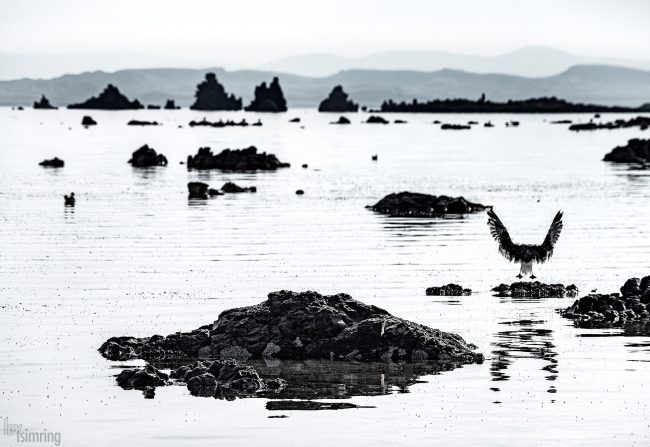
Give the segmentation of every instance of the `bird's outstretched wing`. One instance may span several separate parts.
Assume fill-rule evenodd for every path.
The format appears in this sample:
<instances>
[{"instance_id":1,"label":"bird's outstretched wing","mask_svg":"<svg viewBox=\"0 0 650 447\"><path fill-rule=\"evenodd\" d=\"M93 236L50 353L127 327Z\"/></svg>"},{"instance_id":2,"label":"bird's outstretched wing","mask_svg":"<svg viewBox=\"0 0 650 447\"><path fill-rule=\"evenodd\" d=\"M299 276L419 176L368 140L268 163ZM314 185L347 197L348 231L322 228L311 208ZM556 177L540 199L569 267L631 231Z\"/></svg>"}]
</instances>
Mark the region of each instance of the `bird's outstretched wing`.
<instances>
[{"instance_id":1,"label":"bird's outstretched wing","mask_svg":"<svg viewBox=\"0 0 650 447\"><path fill-rule=\"evenodd\" d=\"M556 243L559 238L563 225L562 219L563 215L562 211L558 211L558 212L554 218L552 223L549 228L548 232L542 244L542 248L545 252L542 259L539 260L539 262L543 262L547 260L552 256L554 247Z\"/></svg>"},{"instance_id":2,"label":"bird's outstretched wing","mask_svg":"<svg viewBox=\"0 0 650 447\"><path fill-rule=\"evenodd\" d=\"M488 212L488 224L490 228L490 231L493 237L499 244L499 251L504 257L510 261L513 261L515 257L514 251L515 247L505 226L491 208Z\"/></svg>"}]
</instances>

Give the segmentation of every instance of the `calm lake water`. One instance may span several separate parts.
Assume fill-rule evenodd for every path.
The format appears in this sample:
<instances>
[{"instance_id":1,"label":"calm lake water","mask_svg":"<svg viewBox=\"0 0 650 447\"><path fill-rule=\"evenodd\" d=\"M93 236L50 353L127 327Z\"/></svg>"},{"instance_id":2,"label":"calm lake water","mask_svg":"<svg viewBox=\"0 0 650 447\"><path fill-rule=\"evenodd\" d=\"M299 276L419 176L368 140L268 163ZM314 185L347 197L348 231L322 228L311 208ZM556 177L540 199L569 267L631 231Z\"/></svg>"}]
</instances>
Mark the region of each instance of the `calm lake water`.
<instances>
[{"instance_id":1,"label":"calm lake water","mask_svg":"<svg viewBox=\"0 0 650 447\"><path fill-rule=\"evenodd\" d=\"M216 445L460 445L650 445L650 336L618 330L581 330L555 313L574 299L513 299L492 297L491 287L514 280L519 268L500 256L482 214L456 219L392 219L363 209L387 194L404 190L460 196L494 206L515 241L540 243L557 209L565 210L565 226L551 262L537 267L534 273L544 282L576 283L582 293L616 291L628 277L650 275L650 173L602 163L603 154L632 138L650 134L636 129L574 133L548 121L560 119L589 120L589 116L384 115L407 120L408 124L364 125L365 114L350 114L351 126L328 125L339 116L301 109L275 115L181 111L90 112L100 125L85 130L80 124L84 111L14 111L2 107L0 119L0 416L31 430L61 432L61 445L211 446ZM407 319L460 334L486 355L485 363L439 373L396 371L397 378L375 371L357 372L334 365L264 365L268 374L303 374L319 370L319 380L371 387L375 392L362 392L344 401L373 407L335 411L269 411L263 398L227 401L191 397L184 386L159 387L154 400L144 400L140 392L120 390L113 378L126 363L108 362L95 351L107 337L119 335L146 336L190 330L211 322L225 309L257 303L278 289L344 292ZM290 169L258 173L189 172L179 163L202 146L240 148L251 145L293 164ZM227 195L207 201L188 201L186 183L199 180L218 188L226 181L259 188L256 194ZM139 171L126 163L132 152L145 143L168 156L170 166ZM263 128L188 128L188 121L204 117L263 120ZM469 297L426 297L425 287L455 282L475 290ZM456 122L493 120L494 128L478 126L468 131L443 131L431 121ZM160 120L163 126L142 128L125 126L131 118ZM37 162L56 156L66 160L64 169L44 169ZM62 194L75 191L78 205L65 209ZM17 445L14 437L0 436L0 445ZM512 118L522 122L518 128L504 126ZM287 122L301 116L301 124Z\"/></svg>"}]
</instances>

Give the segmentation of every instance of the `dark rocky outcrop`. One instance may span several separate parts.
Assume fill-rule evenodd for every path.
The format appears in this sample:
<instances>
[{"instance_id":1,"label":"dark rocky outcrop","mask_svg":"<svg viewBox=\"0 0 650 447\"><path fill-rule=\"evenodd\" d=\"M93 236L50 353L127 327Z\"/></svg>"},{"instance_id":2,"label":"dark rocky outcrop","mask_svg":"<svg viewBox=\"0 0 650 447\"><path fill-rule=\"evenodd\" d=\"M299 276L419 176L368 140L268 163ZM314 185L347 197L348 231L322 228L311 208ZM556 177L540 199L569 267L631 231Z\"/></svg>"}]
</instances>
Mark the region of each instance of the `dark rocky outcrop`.
<instances>
[{"instance_id":1,"label":"dark rocky outcrop","mask_svg":"<svg viewBox=\"0 0 650 447\"><path fill-rule=\"evenodd\" d=\"M641 279L637 278L629 278L620 289L620 293L602 294L590 294L575 301L573 305L560 312L563 317L572 319L577 327L588 328L597 328L620 327L625 326L631 323L643 322L650 319L650 275Z\"/></svg>"},{"instance_id":2,"label":"dark rocky outcrop","mask_svg":"<svg viewBox=\"0 0 650 447\"><path fill-rule=\"evenodd\" d=\"M168 99L165 104L163 108L166 110L175 110L180 109L180 106L176 106L175 101L171 99Z\"/></svg>"},{"instance_id":3,"label":"dark rocky outcrop","mask_svg":"<svg viewBox=\"0 0 650 447\"><path fill-rule=\"evenodd\" d=\"M340 116L338 120L334 122L329 123L331 124L340 125L347 125L351 123L349 119L343 116Z\"/></svg>"},{"instance_id":4,"label":"dark rocky outcrop","mask_svg":"<svg viewBox=\"0 0 650 447\"><path fill-rule=\"evenodd\" d=\"M40 100L34 102L33 104L33 108L36 109L57 109L57 107L53 106L45 95L42 95L40 99Z\"/></svg>"},{"instance_id":5,"label":"dark rocky outcrop","mask_svg":"<svg viewBox=\"0 0 650 447\"><path fill-rule=\"evenodd\" d=\"M297 117L290 119L289 122L292 123L299 123L301 122L301 118Z\"/></svg>"},{"instance_id":6,"label":"dark rocky outcrop","mask_svg":"<svg viewBox=\"0 0 650 447\"><path fill-rule=\"evenodd\" d=\"M318 108L319 112L357 112L359 108L358 104L353 102L344 91L341 85L338 85L333 88L328 97L321 102Z\"/></svg>"},{"instance_id":7,"label":"dark rocky outcrop","mask_svg":"<svg viewBox=\"0 0 650 447\"><path fill-rule=\"evenodd\" d=\"M130 101L126 96L121 93L117 87L109 83L99 96L91 98L81 103L68 105L68 109L92 109L115 110L142 109L143 105L138 100Z\"/></svg>"},{"instance_id":8,"label":"dark rocky outcrop","mask_svg":"<svg viewBox=\"0 0 650 447\"><path fill-rule=\"evenodd\" d=\"M163 154L159 154L152 148L145 144L133 153L131 158L128 162L134 167L142 167L165 166L168 164L168 160Z\"/></svg>"},{"instance_id":9,"label":"dark rocky outcrop","mask_svg":"<svg viewBox=\"0 0 650 447\"><path fill-rule=\"evenodd\" d=\"M198 84L195 96L196 100L189 108L193 110L204 110L208 111L221 110L230 110L232 111L241 110L242 106L242 99L236 97L232 94L228 95L225 91L224 87L218 81L214 73L206 73L204 81Z\"/></svg>"},{"instance_id":10,"label":"dark rocky outcrop","mask_svg":"<svg viewBox=\"0 0 650 447\"><path fill-rule=\"evenodd\" d=\"M209 185L205 183L201 182L189 182L187 186L188 186L188 193L189 191L188 198L191 199L207 199L209 191Z\"/></svg>"},{"instance_id":11,"label":"dark rocky outcrop","mask_svg":"<svg viewBox=\"0 0 650 447\"><path fill-rule=\"evenodd\" d=\"M189 169L217 169L233 171L266 170L272 170L291 166L287 163L280 162L274 154L258 153L256 147L252 146L248 148L235 150L226 149L218 154L213 154L209 147L200 148L195 156L188 156L187 165Z\"/></svg>"},{"instance_id":12,"label":"dark rocky outcrop","mask_svg":"<svg viewBox=\"0 0 650 447\"><path fill-rule=\"evenodd\" d=\"M462 197L434 196L426 194L406 192L400 192L387 195L374 205L366 207L380 213L393 216L410 217L441 217L448 214L464 214L480 212L486 210L490 206L470 202Z\"/></svg>"},{"instance_id":13,"label":"dark rocky outcrop","mask_svg":"<svg viewBox=\"0 0 650 447\"><path fill-rule=\"evenodd\" d=\"M515 282L509 285L503 283L491 290L498 293L494 296L505 297L525 297L544 298L553 297L557 298L570 297L575 297L578 293L578 288L573 284L566 286L562 284L547 284L537 281L533 282Z\"/></svg>"},{"instance_id":14,"label":"dark rocky outcrop","mask_svg":"<svg viewBox=\"0 0 650 447\"><path fill-rule=\"evenodd\" d=\"M475 352L476 347L455 334L447 333L393 316L383 309L362 303L345 294L326 296L313 292L280 291L269 294L268 299L257 305L223 311L210 330L205 326L189 333L179 333L164 337L158 335L148 338L115 337L108 340L98 349L103 356L112 360L122 360L139 357L149 361L174 358L202 358L279 359L284 360L317 359L370 362L408 362L435 361L454 364L482 362L483 356Z\"/></svg>"},{"instance_id":15,"label":"dark rocky outcrop","mask_svg":"<svg viewBox=\"0 0 650 447\"><path fill-rule=\"evenodd\" d=\"M619 119L609 122L595 122L591 121L587 123L579 123L570 125L568 130L575 131L584 131L604 129L613 129L638 127L642 130L647 129L650 125L650 117L638 116L629 120Z\"/></svg>"},{"instance_id":16,"label":"dark rocky outcrop","mask_svg":"<svg viewBox=\"0 0 650 447\"><path fill-rule=\"evenodd\" d=\"M263 112L287 112L287 107L285 98L277 77L274 77L271 83L267 86L265 82L264 82L255 88L254 97L253 101L245 109L246 111Z\"/></svg>"},{"instance_id":17,"label":"dark rocky outcrop","mask_svg":"<svg viewBox=\"0 0 650 447\"><path fill-rule=\"evenodd\" d=\"M605 161L617 163L628 163L639 164L650 163L650 139L632 139L624 146L620 146L615 148L609 153L605 155L603 160Z\"/></svg>"},{"instance_id":18,"label":"dark rocky outcrop","mask_svg":"<svg viewBox=\"0 0 650 447\"><path fill-rule=\"evenodd\" d=\"M195 121L193 120L189 122L189 126L192 127L199 126L220 128L225 127L246 127L250 124L244 119L238 122L231 120L227 120L225 121L221 120L214 122L207 121L205 117L200 121ZM254 123L252 126L261 125L261 121L260 124Z\"/></svg>"},{"instance_id":19,"label":"dark rocky outcrop","mask_svg":"<svg viewBox=\"0 0 650 447\"><path fill-rule=\"evenodd\" d=\"M466 130L471 129L471 125L456 124L452 124L446 123L439 127L443 130Z\"/></svg>"},{"instance_id":20,"label":"dark rocky outcrop","mask_svg":"<svg viewBox=\"0 0 650 447\"><path fill-rule=\"evenodd\" d=\"M147 110L160 110L161 108L161 106L152 104L148 104L146 107Z\"/></svg>"},{"instance_id":21,"label":"dark rocky outcrop","mask_svg":"<svg viewBox=\"0 0 650 447\"><path fill-rule=\"evenodd\" d=\"M295 191L295 194L298 195L304 195L304 190L300 189L299 189Z\"/></svg>"},{"instance_id":22,"label":"dark rocky outcrop","mask_svg":"<svg viewBox=\"0 0 650 447\"><path fill-rule=\"evenodd\" d=\"M371 124L389 124L389 121L380 116L375 115L371 115L366 121L366 123Z\"/></svg>"},{"instance_id":23,"label":"dark rocky outcrop","mask_svg":"<svg viewBox=\"0 0 650 447\"><path fill-rule=\"evenodd\" d=\"M257 190L255 186L249 187L241 187L231 182L227 182L221 187L221 191L225 193L235 193L252 192L256 192Z\"/></svg>"},{"instance_id":24,"label":"dark rocky outcrop","mask_svg":"<svg viewBox=\"0 0 650 447\"><path fill-rule=\"evenodd\" d=\"M430 287L426 289L426 295L431 296L468 296L472 293L471 289L465 288L461 286L456 284L451 283L446 285L438 287Z\"/></svg>"},{"instance_id":25,"label":"dark rocky outcrop","mask_svg":"<svg viewBox=\"0 0 650 447\"><path fill-rule=\"evenodd\" d=\"M373 406L365 406L347 402L324 402L308 400L272 400L267 402L266 409L270 411L307 411L330 410L356 409L361 408L376 408Z\"/></svg>"},{"instance_id":26,"label":"dark rocky outcrop","mask_svg":"<svg viewBox=\"0 0 650 447\"><path fill-rule=\"evenodd\" d=\"M64 167L64 161L58 158L59 157L55 157L52 159L46 159L39 163L40 166L57 168Z\"/></svg>"},{"instance_id":27,"label":"dark rocky outcrop","mask_svg":"<svg viewBox=\"0 0 650 447\"><path fill-rule=\"evenodd\" d=\"M81 123L84 127L85 126L97 125L97 123L92 117L88 116L84 116Z\"/></svg>"},{"instance_id":28,"label":"dark rocky outcrop","mask_svg":"<svg viewBox=\"0 0 650 447\"><path fill-rule=\"evenodd\" d=\"M134 369L126 369L119 373L116 378L117 384L124 389L135 389L144 390L149 387L166 386L169 382L169 376L166 374L161 372L151 365L147 365L146 367Z\"/></svg>"},{"instance_id":29,"label":"dark rocky outcrop","mask_svg":"<svg viewBox=\"0 0 650 447\"><path fill-rule=\"evenodd\" d=\"M150 121L134 120L130 120L127 124L127 125L132 126L157 126L160 124L156 121Z\"/></svg>"}]
</instances>

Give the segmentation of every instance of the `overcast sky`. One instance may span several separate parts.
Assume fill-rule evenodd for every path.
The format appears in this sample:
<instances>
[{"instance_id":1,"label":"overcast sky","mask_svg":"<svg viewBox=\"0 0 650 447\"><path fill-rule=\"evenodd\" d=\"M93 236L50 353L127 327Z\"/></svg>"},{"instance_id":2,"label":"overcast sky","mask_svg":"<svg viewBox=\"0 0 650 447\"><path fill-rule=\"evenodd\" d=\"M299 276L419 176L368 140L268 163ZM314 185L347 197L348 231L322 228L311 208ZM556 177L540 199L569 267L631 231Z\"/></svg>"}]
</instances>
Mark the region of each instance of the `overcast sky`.
<instances>
[{"instance_id":1,"label":"overcast sky","mask_svg":"<svg viewBox=\"0 0 650 447\"><path fill-rule=\"evenodd\" d=\"M585 55L645 59L650 55L650 0L535 0L531 1L497 0L416 0L329 0L320 2L301 0L184 0L175 2L162 0L95 1L87 0L0 0L0 52L26 53L132 52L164 57L209 60L220 65L254 66L278 57L315 52L327 52L350 56L395 49L421 49L491 55L530 45L543 45Z\"/></svg>"}]
</instances>

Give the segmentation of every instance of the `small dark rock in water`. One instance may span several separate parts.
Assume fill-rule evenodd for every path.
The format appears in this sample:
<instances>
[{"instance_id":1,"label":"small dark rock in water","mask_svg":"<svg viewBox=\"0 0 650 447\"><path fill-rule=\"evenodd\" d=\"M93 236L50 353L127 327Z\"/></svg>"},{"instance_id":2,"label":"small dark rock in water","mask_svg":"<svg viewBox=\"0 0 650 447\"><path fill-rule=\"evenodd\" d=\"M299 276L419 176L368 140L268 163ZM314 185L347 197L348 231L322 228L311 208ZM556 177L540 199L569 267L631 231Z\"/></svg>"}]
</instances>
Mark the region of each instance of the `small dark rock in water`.
<instances>
[{"instance_id":1,"label":"small dark rock in water","mask_svg":"<svg viewBox=\"0 0 650 447\"><path fill-rule=\"evenodd\" d=\"M42 95L40 99L40 100L34 102L33 104L33 108L36 109L56 109L58 108L50 104L49 100L44 96L46 95Z\"/></svg>"},{"instance_id":2,"label":"small dark rock in water","mask_svg":"<svg viewBox=\"0 0 650 447\"><path fill-rule=\"evenodd\" d=\"M145 368L129 369L125 369L117 375L116 380L119 386L125 389L137 389L144 390L148 387L164 386L168 384L169 378L167 374L161 372L151 365L147 365Z\"/></svg>"},{"instance_id":3,"label":"small dark rock in water","mask_svg":"<svg viewBox=\"0 0 650 447\"><path fill-rule=\"evenodd\" d=\"M452 124L444 123L446 124L442 124L440 128L443 130L464 130L471 129L471 126L469 125L456 124Z\"/></svg>"},{"instance_id":4,"label":"small dark rock in water","mask_svg":"<svg viewBox=\"0 0 650 447\"><path fill-rule=\"evenodd\" d=\"M520 123L517 121L508 121L510 122L506 122L506 127L518 127Z\"/></svg>"},{"instance_id":5,"label":"small dark rock in water","mask_svg":"<svg viewBox=\"0 0 650 447\"><path fill-rule=\"evenodd\" d=\"M407 123L407 121L399 119L397 119L392 122L395 124L403 124Z\"/></svg>"},{"instance_id":6,"label":"small dark rock in water","mask_svg":"<svg viewBox=\"0 0 650 447\"><path fill-rule=\"evenodd\" d=\"M298 117L296 117L288 121L291 123L300 123L301 121L302 120Z\"/></svg>"},{"instance_id":7,"label":"small dark rock in water","mask_svg":"<svg viewBox=\"0 0 650 447\"><path fill-rule=\"evenodd\" d=\"M128 162L134 167L142 167L165 166L168 164L168 160L166 158L163 154L159 154L152 148L145 144L133 153L131 158Z\"/></svg>"},{"instance_id":8,"label":"small dark rock in water","mask_svg":"<svg viewBox=\"0 0 650 447\"><path fill-rule=\"evenodd\" d=\"M340 116L338 120L334 122L329 123L331 124L344 125L350 124L351 123L349 119L343 116Z\"/></svg>"},{"instance_id":9,"label":"small dark rock in water","mask_svg":"<svg viewBox=\"0 0 650 447\"><path fill-rule=\"evenodd\" d=\"M160 124L156 121L146 121L134 120L130 120L127 124L127 125L132 126L157 126Z\"/></svg>"},{"instance_id":10,"label":"small dark rock in water","mask_svg":"<svg viewBox=\"0 0 650 447\"><path fill-rule=\"evenodd\" d=\"M255 88L253 101L245 109L246 111L263 112L286 112L287 110L286 100L285 100L281 86L280 86L278 77L274 77L268 88L265 82L263 82Z\"/></svg>"},{"instance_id":11,"label":"small dark rock in water","mask_svg":"<svg viewBox=\"0 0 650 447\"><path fill-rule=\"evenodd\" d=\"M198 152L195 156L188 156L187 165L189 169L218 169L235 171L254 170L273 170L290 166L291 164L280 162L274 154L258 153L256 147L252 146L246 149L231 150L227 148L218 154L213 154L209 147L200 148Z\"/></svg>"},{"instance_id":12,"label":"small dark rock in water","mask_svg":"<svg viewBox=\"0 0 650 447\"><path fill-rule=\"evenodd\" d=\"M568 297L575 297L578 293L578 288L574 285L565 286L561 284L547 284L537 281L533 282L515 282L509 285L503 283L491 290L497 292L496 296L503 297L533 297L538 298L555 297L559 298Z\"/></svg>"},{"instance_id":13,"label":"small dark rock in water","mask_svg":"<svg viewBox=\"0 0 650 447\"><path fill-rule=\"evenodd\" d=\"M60 159L56 156L55 158L47 160L47 159L39 163L40 166L57 168L64 167L64 161Z\"/></svg>"},{"instance_id":14,"label":"small dark rock in water","mask_svg":"<svg viewBox=\"0 0 650 447\"><path fill-rule=\"evenodd\" d=\"M426 295L431 296L468 296L472 293L471 289L465 289L461 286L456 284L451 283L440 287L431 287L426 289Z\"/></svg>"},{"instance_id":15,"label":"small dark rock in water","mask_svg":"<svg viewBox=\"0 0 650 447\"><path fill-rule=\"evenodd\" d=\"M566 120L555 120L550 122L550 124L572 124L572 120L564 119Z\"/></svg>"},{"instance_id":16,"label":"small dark rock in water","mask_svg":"<svg viewBox=\"0 0 650 447\"><path fill-rule=\"evenodd\" d=\"M650 275L642 279L636 278L629 278L621 288L621 293L601 294L590 294L575 301L573 305L560 312L563 317L573 319L576 326L583 328L598 328L621 327L633 323L647 321L650 317Z\"/></svg>"},{"instance_id":17,"label":"small dark rock in water","mask_svg":"<svg viewBox=\"0 0 650 447\"><path fill-rule=\"evenodd\" d=\"M96 125L97 123L92 117L88 116L83 116L81 124L84 126Z\"/></svg>"},{"instance_id":18,"label":"small dark rock in water","mask_svg":"<svg viewBox=\"0 0 650 447\"><path fill-rule=\"evenodd\" d=\"M484 127L489 128L495 127L494 126L494 124L490 123L492 122L490 121L484 123Z\"/></svg>"},{"instance_id":19,"label":"small dark rock in water","mask_svg":"<svg viewBox=\"0 0 650 447\"><path fill-rule=\"evenodd\" d=\"M75 206L76 201L74 192L71 192L70 195L64 195L64 200L65 206Z\"/></svg>"},{"instance_id":20,"label":"small dark rock in water","mask_svg":"<svg viewBox=\"0 0 650 447\"><path fill-rule=\"evenodd\" d=\"M372 206L366 207L372 210L383 214L387 214L392 216L411 217L441 217L447 214L463 214L474 213L483 211L489 207L481 204L469 202L462 197L434 196L426 194L406 192L401 192L388 195Z\"/></svg>"},{"instance_id":21,"label":"small dark rock in water","mask_svg":"<svg viewBox=\"0 0 650 447\"><path fill-rule=\"evenodd\" d=\"M642 164L650 162L650 139L632 139L628 141L627 145L614 148L610 153L606 154L603 160L605 161L617 163L631 163L635 164L639 163Z\"/></svg>"},{"instance_id":22,"label":"small dark rock in water","mask_svg":"<svg viewBox=\"0 0 650 447\"><path fill-rule=\"evenodd\" d=\"M188 198L191 199L208 199L208 191L209 185L205 183L201 182L188 182L188 189L189 193Z\"/></svg>"},{"instance_id":23,"label":"small dark rock in water","mask_svg":"<svg viewBox=\"0 0 650 447\"><path fill-rule=\"evenodd\" d=\"M304 195L304 191L301 189L299 189L295 191L296 195Z\"/></svg>"},{"instance_id":24,"label":"small dark rock in water","mask_svg":"<svg viewBox=\"0 0 650 447\"><path fill-rule=\"evenodd\" d=\"M211 197L216 196L221 196L226 194L220 190L215 189L213 188L209 188L208 191L209 196Z\"/></svg>"},{"instance_id":25,"label":"small dark rock in water","mask_svg":"<svg viewBox=\"0 0 650 447\"><path fill-rule=\"evenodd\" d=\"M362 408L376 408L373 406L363 406L347 402L324 402L309 400L269 400L266 405L266 409L272 411L309 410L313 411L318 410L336 410Z\"/></svg>"},{"instance_id":26,"label":"small dark rock in water","mask_svg":"<svg viewBox=\"0 0 650 447\"><path fill-rule=\"evenodd\" d=\"M377 161L378 160L378 156L379 155L375 154L371 156L371 160L373 161Z\"/></svg>"},{"instance_id":27,"label":"small dark rock in water","mask_svg":"<svg viewBox=\"0 0 650 447\"><path fill-rule=\"evenodd\" d=\"M147 399L154 399L155 395L155 387L153 386L147 386L143 391L144 398Z\"/></svg>"},{"instance_id":28,"label":"small dark rock in water","mask_svg":"<svg viewBox=\"0 0 650 447\"><path fill-rule=\"evenodd\" d=\"M238 122L231 120L227 120L225 121L221 120L214 122L207 121L204 117L201 121L195 121L193 120L189 122L189 126L192 127L198 126L201 127L214 127L218 128L229 127L246 127L250 124L244 119ZM257 125L256 123L252 125Z\"/></svg>"},{"instance_id":29,"label":"small dark rock in water","mask_svg":"<svg viewBox=\"0 0 650 447\"><path fill-rule=\"evenodd\" d=\"M157 110L161 109L161 106L152 104L150 104L145 107L149 110Z\"/></svg>"},{"instance_id":30,"label":"small dark rock in water","mask_svg":"<svg viewBox=\"0 0 650 447\"><path fill-rule=\"evenodd\" d=\"M373 124L389 124L389 121L380 116L372 115L366 120L366 123Z\"/></svg>"},{"instance_id":31,"label":"small dark rock in water","mask_svg":"<svg viewBox=\"0 0 650 447\"><path fill-rule=\"evenodd\" d=\"M92 109L115 110L140 109L145 108L138 100L130 101L126 96L121 93L117 87L109 83L98 97L92 97L84 102L76 104L73 104L66 106L70 109Z\"/></svg>"},{"instance_id":32,"label":"small dark rock in water","mask_svg":"<svg viewBox=\"0 0 650 447\"><path fill-rule=\"evenodd\" d=\"M176 110L181 108L178 106L176 106L175 101L171 99L168 99L165 104L163 108L166 110Z\"/></svg>"},{"instance_id":33,"label":"small dark rock in water","mask_svg":"<svg viewBox=\"0 0 650 447\"><path fill-rule=\"evenodd\" d=\"M256 192L256 188L255 186L249 187L241 187L231 182L227 182L221 187L221 191L225 193L233 193L252 192Z\"/></svg>"},{"instance_id":34,"label":"small dark rock in water","mask_svg":"<svg viewBox=\"0 0 650 447\"><path fill-rule=\"evenodd\" d=\"M572 124L568 129L574 131L579 131L603 129L615 129L622 128L639 127L642 131L650 127L650 117L638 116L629 120L619 119L612 122L607 122L595 123L591 121L587 123Z\"/></svg>"},{"instance_id":35,"label":"small dark rock in water","mask_svg":"<svg viewBox=\"0 0 650 447\"><path fill-rule=\"evenodd\" d=\"M196 100L189 108L193 110L204 110L208 111L221 110L233 110L231 111L241 110L242 106L242 99L236 97L232 94L228 95L225 91L224 87L218 81L214 73L206 73L204 81L198 84L195 96Z\"/></svg>"},{"instance_id":36,"label":"small dark rock in water","mask_svg":"<svg viewBox=\"0 0 650 447\"><path fill-rule=\"evenodd\" d=\"M348 98L348 94L344 91L341 85L336 85L327 98L321 102L318 108L319 112L357 112L359 107L358 105Z\"/></svg>"},{"instance_id":37,"label":"small dark rock in water","mask_svg":"<svg viewBox=\"0 0 650 447\"><path fill-rule=\"evenodd\" d=\"M304 169L308 168L308 164L304 164L303 163L302 168L306 168Z\"/></svg>"}]
</instances>

